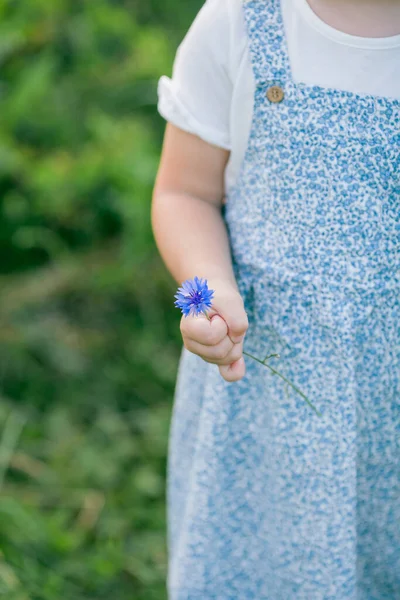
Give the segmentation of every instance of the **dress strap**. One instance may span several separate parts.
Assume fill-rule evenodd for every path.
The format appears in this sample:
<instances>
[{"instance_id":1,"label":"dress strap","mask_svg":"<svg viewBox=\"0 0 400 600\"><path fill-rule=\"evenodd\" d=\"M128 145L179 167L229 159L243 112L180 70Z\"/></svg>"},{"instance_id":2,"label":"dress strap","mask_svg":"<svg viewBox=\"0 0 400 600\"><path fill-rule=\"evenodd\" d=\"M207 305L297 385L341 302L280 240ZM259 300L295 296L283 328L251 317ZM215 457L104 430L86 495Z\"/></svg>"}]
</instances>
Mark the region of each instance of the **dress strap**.
<instances>
[{"instance_id":1,"label":"dress strap","mask_svg":"<svg viewBox=\"0 0 400 600\"><path fill-rule=\"evenodd\" d=\"M271 83L284 83L291 79L291 70L288 52L285 28L282 15L281 0L243 0L243 7L249 42L250 53L256 84Z\"/></svg>"}]
</instances>

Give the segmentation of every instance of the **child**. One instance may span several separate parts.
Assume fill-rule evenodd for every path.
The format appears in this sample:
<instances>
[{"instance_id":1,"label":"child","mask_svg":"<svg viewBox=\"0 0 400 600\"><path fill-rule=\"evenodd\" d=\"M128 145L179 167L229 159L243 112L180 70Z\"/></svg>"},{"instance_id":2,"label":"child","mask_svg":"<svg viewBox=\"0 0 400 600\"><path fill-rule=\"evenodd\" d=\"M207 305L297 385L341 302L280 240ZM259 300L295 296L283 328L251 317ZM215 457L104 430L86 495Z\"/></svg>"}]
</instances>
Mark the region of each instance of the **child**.
<instances>
[{"instance_id":1,"label":"child","mask_svg":"<svg viewBox=\"0 0 400 600\"><path fill-rule=\"evenodd\" d=\"M169 121L153 197L152 224L159 251L178 284L197 275L205 278L215 292L211 323L205 316L181 318L184 346L179 367L169 449L168 488L169 596L171 600L400 600L400 0L207 0L178 50L172 79L163 76L159 83L159 112ZM243 350L268 361L303 391L323 415L320 419L294 391L259 362L242 356Z\"/></svg>"}]
</instances>

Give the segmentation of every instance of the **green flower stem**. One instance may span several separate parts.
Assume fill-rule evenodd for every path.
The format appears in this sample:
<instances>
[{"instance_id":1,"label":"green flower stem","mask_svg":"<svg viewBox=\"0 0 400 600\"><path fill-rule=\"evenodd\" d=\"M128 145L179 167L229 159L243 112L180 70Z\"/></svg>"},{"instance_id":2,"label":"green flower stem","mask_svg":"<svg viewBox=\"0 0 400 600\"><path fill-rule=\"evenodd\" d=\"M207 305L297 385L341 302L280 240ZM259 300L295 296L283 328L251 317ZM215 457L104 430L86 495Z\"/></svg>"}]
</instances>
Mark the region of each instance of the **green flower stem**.
<instances>
[{"instance_id":1,"label":"green flower stem","mask_svg":"<svg viewBox=\"0 0 400 600\"><path fill-rule=\"evenodd\" d=\"M264 363L269 359L273 357L278 358L280 358L280 355L278 354L270 354L272 355L267 355L264 360L263 363Z\"/></svg>"},{"instance_id":2,"label":"green flower stem","mask_svg":"<svg viewBox=\"0 0 400 600\"><path fill-rule=\"evenodd\" d=\"M273 354L269 355L262 361L254 356L248 353L243 350L243 354L251 358L270 369L272 373L277 375L294 389L307 403L315 412L320 418L323 415L317 410L304 393L284 376L272 367L264 362L273 357L278 357L279 359L279 354ZM211 320L207 312L203 312L209 321Z\"/></svg>"},{"instance_id":3,"label":"green flower stem","mask_svg":"<svg viewBox=\"0 0 400 600\"><path fill-rule=\"evenodd\" d=\"M243 354L251 358L270 369L272 373L277 375L294 389L307 403L315 412L320 418L322 415L314 406L303 392L283 375L275 369L269 365L252 355L244 351L243 350ZM275 355L271 355L265 359L269 358Z\"/></svg>"}]
</instances>

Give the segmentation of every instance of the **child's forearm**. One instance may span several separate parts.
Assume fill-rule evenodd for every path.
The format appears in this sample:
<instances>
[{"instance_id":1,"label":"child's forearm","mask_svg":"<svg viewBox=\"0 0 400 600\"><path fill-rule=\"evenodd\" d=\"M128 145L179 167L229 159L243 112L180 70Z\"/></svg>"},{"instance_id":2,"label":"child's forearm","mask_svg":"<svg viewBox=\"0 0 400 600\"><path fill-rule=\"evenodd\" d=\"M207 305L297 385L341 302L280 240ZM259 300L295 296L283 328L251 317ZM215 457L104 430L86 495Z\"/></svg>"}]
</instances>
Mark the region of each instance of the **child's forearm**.
<instances>
[{"instance_id":1,"label":"child's forearm","mask_svg":"<svg viewBox=\"0 0 400 600\"><path fill-rule=\"evenodd\" d=\"M230 246L226 227L219 208L199 198L184 194L169 192L163 192L153 197L152 210L152 227L157 246L164 261L171 274L179 284L186 280L195 276L208 278L208 280L219 279L229 280L237 290L237 286L232 266Z\"/></svg>"}]
</instances>

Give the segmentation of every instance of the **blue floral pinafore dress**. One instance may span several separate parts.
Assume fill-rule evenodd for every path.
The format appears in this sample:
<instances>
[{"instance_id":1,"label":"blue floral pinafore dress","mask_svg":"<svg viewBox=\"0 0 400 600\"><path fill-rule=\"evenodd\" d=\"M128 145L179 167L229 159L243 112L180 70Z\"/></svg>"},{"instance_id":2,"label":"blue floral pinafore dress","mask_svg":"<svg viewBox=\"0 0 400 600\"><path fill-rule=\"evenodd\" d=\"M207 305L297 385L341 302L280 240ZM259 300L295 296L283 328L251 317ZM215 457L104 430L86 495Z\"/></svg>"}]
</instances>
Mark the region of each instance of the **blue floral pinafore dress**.
<instances>
[{"instance_id":1,"label":"blue floral pinafore dress","mask_svg":"<svg viewBox=\"0 0 400 600\"><path fill-rule=\"evenodd\" d=\"M270 354L280 354L268 362L300 388L319 409L323 417L318 417L292 388L261 364L245 356L247 372L240 382L228 383L220 376L218 367L183 349L178 374L170 437L168 475L169 598L175 600L400 600L400 104L399 100L293 83L279 0L250 0L243 7L256 86L251 132L237 185L230 191L223 213L229 235L235 272L250 322L243 349L262 360ZM273 85L283 90L283 99L268 92Z\"/></svg>"}]
</instances>

